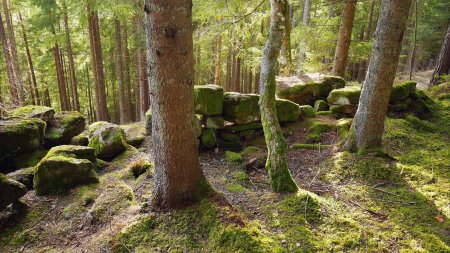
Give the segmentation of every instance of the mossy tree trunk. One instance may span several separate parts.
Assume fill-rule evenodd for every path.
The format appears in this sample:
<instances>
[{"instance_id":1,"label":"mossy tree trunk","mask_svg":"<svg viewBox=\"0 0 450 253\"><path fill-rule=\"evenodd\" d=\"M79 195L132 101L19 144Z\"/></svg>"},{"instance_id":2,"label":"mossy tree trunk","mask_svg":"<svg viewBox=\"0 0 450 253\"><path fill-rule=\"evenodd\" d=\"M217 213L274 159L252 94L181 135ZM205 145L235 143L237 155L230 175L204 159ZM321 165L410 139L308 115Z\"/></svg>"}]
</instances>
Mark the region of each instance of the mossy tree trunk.
<instances>
[{"instance_id":1,"label":"mossy tree trunk","mask_svg":"<svg viewBox=\"0 0 450 253\"><path fill-rule=\"evenodd\" d=\"M155 185L153 203L154 207L167 208L180 207L197 201L204 196L209 188L200 166L198 158L197 141L195 135L194 81L194 67L192 25L192 0L145 0L147 47L147 54L151 95L152 123L152 133L155 164Z\"/></svg>"},{"instance_id":2,"label":"mossy tree trunk","mask_svg":"<svg viewBox=\"0 0 450 253\"><path fill-rule=\"evenodd\" d=\"M397 68L401 51L402 41L406 26L411 0L399 0L395 1L383 0L381 7L381 12L375 35L375 42L372 53L365 84L363 87L357 112L354 119L350 132L344 146L345 149L352 151L358 151L362 149L374 149L382 147L382 137L384 130L384 123L388 107L389 99Z\"/></svg>"},{"instance_id":3,"label":"mossy tree trunk","mask_svg":"<svg viewBox=\"0 0 450 253\"><path fill-rule=\"evenodd\" d=\"M286 152L288 147L278 120L276 112L275 99L276 81L275 79L278 68L278 60L285 30L283 19L283 14L287 5L287 0L271 0L271 21L268 39L266 43L262 59L261 67L260 86L260 108L264 131L268 152L266 167L269 173L271 185L274 191L280 193L297 191L298 187L292 178L288 168Z\"/></svg>"}]
</instances>

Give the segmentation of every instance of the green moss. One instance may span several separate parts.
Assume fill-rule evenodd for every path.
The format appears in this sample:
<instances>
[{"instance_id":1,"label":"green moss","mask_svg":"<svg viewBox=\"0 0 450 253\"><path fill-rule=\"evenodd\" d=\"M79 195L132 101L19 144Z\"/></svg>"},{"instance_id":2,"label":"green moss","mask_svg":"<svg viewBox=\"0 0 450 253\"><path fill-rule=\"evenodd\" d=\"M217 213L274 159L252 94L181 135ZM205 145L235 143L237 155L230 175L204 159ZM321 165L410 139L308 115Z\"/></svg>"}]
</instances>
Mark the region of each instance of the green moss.
<instances>
[{"instance_id":1,"label":"green moss","mask_svg":"<svg viewBox=\"0 0 450 253\"><path fill-rule=\"evenodd\" d=\"M358 105L360 96L361 94L361 88L356 86L351 86L349 87L348 87L331 91L327 99L328 102L335 105Z\"/></svg>"},{"instance_id":2,"label":"green moss","mask_svg":"<svg viewBox=\"0 0 450 253\"><path fill-rule=\"evenodd\" d=\"M253 154L261 150L260 149L260 148L253 146L249 146L245 148L244 149L240 154L243 156L245 156Z\"/></svg>"},{"instance_id":3,"label":"green moss","mask_svg":"<svg viewBox=\"0 0 450 253\"><path fill-rule=\"evenodd\" d=\"M216 129L222 129L224 126L224 121L223 117L219 116L215 116L217 117L208 117L207 116L205 125L207 128Z\"/></svg>"},{"instance_id":4,"label":"green moss","mask_svg":"<svg viewBox=\"0 0 450 253\"><path fill-rule=\"evenodd\" d=\"M243 162L243 158L241 154L230 151L225 151L226 159L229 163L234 164L239 164Z\"/></svg>"},{"instance_id":5,"label":"green moss","mask_svg":"<svg viewBox=\"0 0 450 253\"><path fill-rule=\"evenodd\" d=\"M124 130L118 126L107 122L97 122L89 126L89 142L88 146L95 149L95 154L98 158L106 160L111 160L125 150L127 145L126 143Z\"/></svg>"},{"instance_id":6,"label":"green moss","mask_svg":"<svg viewBox=\"0 0 450 253\"><path fill-rule=\"evenodd\" d=\"M291 149L302 150L321 150L334 147L332 146L334 145L330 145L312 144L293 144L291 147Z\"/></svg>"},{"instance_id":7,"label":"green moss","mask_svg":"<svg viewBox=\"0 0 450 253\"><path fill-rule=\"evenodd\" d=\"M27 105L29 106L20 107L13 110L9 113L10 116L15 117L36 118L42 119L42 120L46 122L50 121L53 117L55 113L55 112L52 108L43 106Z\"/></svg>"},{"instance_id":8,"label":"green moss","mask_svg":"<svg viewBox=\"0 0 450 253\"><path fill-rule=\"evenodd\" d=\"M301 115L304 117L309 118L314 118L316 116L316 112L313 107L312 107L308 105L302 105L304 106L300 106Z\"/></svg>"},{"instance_id":9,"label":"green moss","mask_svg":"<svg viewBox=\"0 0 450 253\"><path fill-rule=\"evenodd\" d=\"M145 138L145 128L142 122L136 122L130 124L124 125L120 125L120 128L123 129L125 138L125 142L130 145L137 147L141 145Z\"/></svg>"},{"instance_id":10,"label":"green moss","mask_svg":"<svg viewBox=\"0 0 450 253\"><path fill-rule=\"evenodd\" d=\"M412 115L409 115L404 119L408 122L415 128L420 130L432 132L430 131L437 131L436 126L429 122L424 120L422 120Z\"/></svg>"},{"instance_id":11,"label":"green moss","mask_svg":"<svg viewBox=\"0 0 450 253\"><path fill-rule=\"evenodd\" d=\"M239 184L234 183L230 183L228 184L227 185L227 190L233 193L242 193L246 191L246 188Z\"/></svg>"},{"instance_id":12,"label":"green moss","mask_svg":"<svg viewBox=\"0 0 450 253\"><path fill-rule=\"evenodd\" d=\"M84 131L85 127L85 117L81 113L77 112L61 112L55 114L54 118L48 123L48 127L45 133L44 139L46 147L51 147L59 145L68 144L71 142L72 138L78 135Z\"/></svg>"},{"instance_id":13,"label":"green moss","mask_svg":"<svg viewBox=\"0 0 450 253\"><path fill-rule=\"evenodd\" d=\"M194 98L196 110L196 113L201 115L208 116L221 115L223 110L223 105L224 95L223 88L219 86L210 84L211 85L196 85L194 88Z\"/></svg>"},{"instance_id":14,"label":"green moss","mask_svg":"<svg viewBox=\"0 0 450 253\"><path fill-rule=\"evenodd\" d=\"M227 92L224 94L223 115L224 119L231 122L242 125L248 123L260 120L259 103L259 96L254 94L242 94L234 92Z\"/></svg>"},{"instance_id":15,"label":"green moss","mask_svg":"<svg viewBox=\"0 0 450 253\"><path fill-rule=\"evenodd\" d=\"M336 114L334 112L330 111L319 111L315 114L318 116L325 116L332 117L336 117Z\"/></svg>"},{"instance_id":16,"label":"green moss","mask_svg":"<svg viewBox=\"0 0 450 253\"><path fill-rule=\"evenodd\" d=\"M390 103L395 103L408 97L416 90L416 88L417 82L407 81L402 83L396 84L392 87L391 94L389 99Z\"/></svg>"},{"instance_id":17,"label":"green moss","mask_svg":"<svg viewBox=\"0 0 450 253\"><path fill-rule=\"evenodd\" d=\"M207 128L202 130L201 141L202 145L207 148L214 148L217 144L216 134L215 133L213 129L209 129Z\"/></svg>"},{"instance_id":18,"label":"green moss","mask_svg":"<svg viewBox=\"0 0 450 253\"><path fill-rule=\"evenodd\" d=\"M128 170L132 173L135 178L137 178L141 175L145 173L153 168L153 164L149 162L146 160L137 160L130 164L127 169Z\"/></svg>"},{"instance_id":19,"label":"green moss","mask_svg":"<svg viewBox=\"0 0 450 253\"><path fill-rule=\"evenodd\" d=\"M314 104L314 109L318 112L323 111L327 111L329 110L329 106L328 103L323 100L317 100Z\"/></svg>"},{"instance_id":20,"label":"green moss","mask_svg":"<svg viewBox=\"0 0 450 253\"><path fill-rule=\"evenodd\" d=\"M298 121L301 115L301 111L298 104L295 103L291 101L283 99L277 99L276 102L276 109L277 117L280 123L294 122Z\"/></svg>"}]
</instances>

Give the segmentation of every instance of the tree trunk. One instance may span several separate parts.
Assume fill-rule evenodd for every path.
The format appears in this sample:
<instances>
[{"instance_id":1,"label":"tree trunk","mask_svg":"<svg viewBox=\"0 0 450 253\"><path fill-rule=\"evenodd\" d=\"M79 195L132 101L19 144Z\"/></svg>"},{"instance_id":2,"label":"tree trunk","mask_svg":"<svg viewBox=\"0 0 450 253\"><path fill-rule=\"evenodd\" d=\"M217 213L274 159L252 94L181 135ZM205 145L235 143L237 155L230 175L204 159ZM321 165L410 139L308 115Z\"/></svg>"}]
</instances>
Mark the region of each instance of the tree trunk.
<instances>
[{"instance_id":1,"label":"tree trunk","mask_svg":"<svg viewBox=\"0 0 450 253\"><path fill-rule=\"evenodd\" d=\"M391 90L395 77L401 51L402 41L406 26L411 0L399 0L395 1L383 0L381 7L381 12L376 32L374 45L365 84L363 87L357 112L344 148L351 151L357 151L367 149L375 149L382 147L382 137L384 130L384 123L387 111Z\"/></svg>"},{"instance_id":2,"label":"tree trunk","mask_svg":"<svg viewBox=\"0 0 450 253\"><path fill-rule=\"evenodd\" d=\"M298 51L298 63L297 72L297 76L301 76L303 74L303 70L301 65L303 64L305 57L304 47L305 45L303 38L302 38L299 44ZM305 0L304 2L303 11L302 22L304 26L309 26L310 22L311 2L313 0Z\"/></svg>"},{"instance_id":3,"label":"tree trunk","mask_svg":"<svg viewBox=\"0 0 450 253\"><path fill-rule=\"evenodd\" d=\"M304 0L304 5L303 12L302 21L304 25L309 25L310 21L310 14L311 4L311 0Z\"/></svg>"},{"instance_id":4,"label":"tree trunk","mask_svg":"<svg viewBox=\"0 0 450 253\"><path fill-rule=\"evenodd\" d=\"M126 92L127 87L124 80L123 53L121 27L120 21L116 17L115 22L115 39L116 43L117 69L119 85L119 113L120 121L119 119L120 124L126 124L130 122L130 116L128 113L128 108Z\"/></svg>"},{"instance_id":5,"label":"tree trunk","mask_svg":"<svg viewBox=\"0 0 450 253\"><path fill-rule=\"evenodd\" d=\"M88 19L88 27L90 34L90 42L92 62L94 73L95 90L96 102L96 108L97 120L102 121L107 121L109 117L108 112L106 94L106 88L104 75L103 60L99 27L98 15L97 11L91 10L89 3L87 7Z\"/></svg>"},{"instance_id":6,"label":"tree trunk","mask_svg":"<svg viewBox=\"0 0 450 253\"><path fill-rule=\"evenodd\" d=\"M145 113L149 110L150 106L150 100L149 96L150 96L149 90L148 71L146 55L142 47L139 53L141 55L140 60L141 71L140 82L140 93L141 99L140 103L141 107L140 112L141 110L141 119L145 119Z\"/></svg>"},{"instance_id":7,"label":"tree trunk","mask_svg":"<svg viewBox=\"0 0 450 253\"><path fill-rule=\"evenodd\" d=\"M124 78L126 89L126 98L127 98L126 102L128 107L127 108L127 113L129 116L129 120L134 122L135 120L135 115L133 112L133 100L132 98L133 96L131 80L130 59L130 54L128 42L128 28L126 23L124 23L123 26L123 36L124 42L123 46L124 50Z\"/></svg>"},{"instance_id":8,"label":"tree trunk","mask_svg":"<svg viewBox=\"0 0 450 253\"><path fill-rule=\"evenodd\" d=\"M91 97L92 97L91 88L91 84L89 76L90 76L89 72L89 68L87 63L85 67L86 71L86 75L87 83L86 82L88 100L89 110L89 115L90 123L93 123L95 120L94 114L94 110Z\"/></svg>"},{"instance_id":9,"label":"tree trunk","mask_svg":"<svg viewBox=\"0 0 450 253\"><path fill-rule=\"evenodd\" d=\"M54 54L55 63L59 92L61 111L69 111L70 109L69 99L68 99L66 86L65 82L63 66L62 64L60 51L59 44L56 42L53 48ZM52 33L55 35L55 32ZM56 41L56 36L55 39Z\"/></svg>"},{"instance_id":10,"label":"tree trunk","mask_svg":"<svg viewBox=\"0 0 450 253\"><path fill-rule=\"evenodd\" d=\"M433 74L431 81L430 80L431 85L435 85L439 83L441 81L441 77L444 75L449 74L450 68L450 23L441 50L437 64L437 66Z\"/></svg>"},{"instance_id":11,"label":"tree trunk","mask_svg":"<svg viewBox=\"0 0 450 253\"><path fill-rule=\"evenodd\" d=\"M221 86L221 72L222 54L222 36L219 34L217 38L216 59L215 73L214 80L214 84Z\"/></svg>"},{"instance_id":12,"label":"tree trunk","mask_svg":"<svg viewBox=\"0 0 450 253\"><path fill-rule=\"evenodd\" d=\"M16 77L14 67L12 63L11 58L10 50L8 40L7 40L4 26L3 19L0 12L0 37L2 41L2 45L3 51L4 56L7 69L7 73L9 84L12 104L15 106L20 106L20 101L18 95Z\"/></svg>"},{"instance_id":13,"label":"tree trunk","mask_svg":"<svg viewBox=\"0 0 450 253\"><path fill-rule=\"evenodd\" d=\"M227 58L226 77L226 82L224 90L226 91L230 91L231 90L232 78L232 63L233 65L232 56L232 42L231 31L229 36L228 53Z\"/></svg>"},{"instance_id":14,"label":"tree trunk","mask_svg":"<svg viewBox=\"0 0 450 253\"><path fill-rule=\"evenodd\" d=\"M11 17L7 0L3 0L3 6L5 14L5 18L7 26L9 40L9 44L11 56L11 62L13 65L14 72L19 105L23 105L25 101L24 88L22 76L16 44L14 30L12 22L12 17Z\"/></svg>"},{"instance_id":15,"label":"tree trunk","mask_svg":"<svg viewBox=\"0 0 450 253\"><path fill-rule=\"evenodd\" d=\"M269 36L264 51L261 66L261 72L260 81L261 85L260 96L260 108L264 131L268 152L266 167L269 173L270 181L273 190L280 193L297 191L298 187L292 178L288 168L286 152L288 147L278 120L276 112L275 100L276 80L275 80L278 67L278 58L284 34L282 15L285 11L287 7L287 0L271 0L271 22Z\"/></svg>"},{"instance_id":16,"label":"tree trunk","mask_svg":"<svg viewBox=\"0 0 450 253\"><path fill-rule=\"evenodd\" d=\"M356 0L346 0L344 9L343 11L341 24L339 34L339 38L337 44L334 60L333 71L333 75L344 77L350 44L356 9Z\"/></svg>"},{"instance_id":17,"label":"tree trunk","mask_svg":"<svg viewBox=\"0 0 450 253\"><path fill-rule=\"evenodd\" d=\"M282 69L281 71L284 76L289 76L291 71L292 62L291 49L291 27L290 10L290 6L288 2L287 5L285 9L283 14L284 18L284 24L285 30L283 42L281 49L282 55L282 60L281 62L283 63L281 67Z\"/></svg>"},{"instance_id":18,"label":"tree trunk","mask_svg":"<svg viewBox=\"0 0 450 253\"><path fill-rule=\"evenodd\" d=\"M236 92L240 92L241 71L241 59L240 57L236 57L235 70L234 74L233 72L234 80L234 91Z\"/></svg>"},{"instance_id":19,"label":"tree trunk","mask_svg":"<svg viewBox=\"0 0 450 253\"><path fill-rule=\"evenodd\" d=\"M192 0L145 0L147 44L147 52L150 76L152 119L153 126L152 131L155 165L155 178L153 203L156 207L169 208L183 206L199 200L204 196L209 187L199 164L197 144L194 127L195 123L194 94L194 66L192 28Z\"/></svg>"},{"instance_id":20,"label":"tree trunk","mask_svg":"<svg viewBox=\"0 0 450 253\"><path fill-rule=\"evenodd\" d=\"M63 4L64 24L65 30L67 49L68 63L69 65L70 79L72 91L73 109L76 111L80 111L80 105L78 92L77 87L77 82L76 75L75 66L72 47L70 32L69 23L68 18L67 7L64 2Z\"/></svg>"},{"instance_id":21,"label":"tree trunk","mask_svg":"<svg viewBox=\"0 0 450 253\"><path fill-rule=\"evenodd\" d=\"M234 49L233 48L232 57L232 66L231 75L232 79L231 80L230 91L235 92L239 92L236 90L236 86L235 82L237 69L236 70L237 62L236 53Z\"/></svg>"}]
</instances>

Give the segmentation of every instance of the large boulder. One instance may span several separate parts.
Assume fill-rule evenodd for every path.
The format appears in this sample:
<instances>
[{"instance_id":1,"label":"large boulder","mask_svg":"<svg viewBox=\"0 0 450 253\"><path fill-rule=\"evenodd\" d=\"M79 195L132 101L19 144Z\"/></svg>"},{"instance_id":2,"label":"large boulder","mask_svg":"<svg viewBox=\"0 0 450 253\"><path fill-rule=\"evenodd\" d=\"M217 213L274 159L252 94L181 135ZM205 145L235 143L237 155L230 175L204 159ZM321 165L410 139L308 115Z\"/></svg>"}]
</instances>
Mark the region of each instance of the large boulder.
<instances>
[{"instance_id":1,"label":"large boulder","mask_svg":"<svg viewBox=\"0 0 450 253\"><path fill-rule=\"evenodd\" d=\"M278 119L280 123L294 122L298 121L301 115L301 113L299 105L291 101L284 99L277 99L276 102L276 110Z\"/></svg>"},{"instance_id":2,"label":"large boulder","mask_svg":"<svg viewBox=\"0 0 450 253\"><path fill-rule=\"evenodd\" d=\"M63 145L61 146L53 147L47 154L45 158L43 159L53 156L59 156L70 157L80 159L85 159L91 162L91 163L95 163L96 162L95 149L91 147L78 146L74 145Z\"/></svg>"},{"instance_id":3,"label":"large boulder","mask_svg":"<svg viewBox=\"0 0 450 253\"><path fill-rule=\"evenodd\" d=\"M52 119L53 119L55 113L54 109L49 107L43 106L28 105L28 106L21 107L13 110L8 114L13 117L32 118L37 118L41 119L46 122L48 122Z\"/></svg>"},{"instance_id":4,"label":"large boulder","mask_svg":"<svg viewBox=\"0 0 450 253\"><path fill-rule=\"evenodd\" d=\"M120 128L122 128L125 134L125 139L126 143L136 147L140 145L141 145L145 138L145 134L146 130L142 122L136 122L129 124L125 125L121 125Z\"/></svg>"},{"instance_id":5,"label":"large boulder","mask_svg":"<svg viewBox=\"0 0 450 253\"><path fill-rule=\"evenodd\" d=\"M69 144L73 138L83 132L85 128L85 117L81 113L77 112L62 112L60 113L56 113L53 119L48 122L48 126L44 138L45 142L45 146L52 147L65 144Z\"/></svg>"},{"instance_id":6,"label":"large boulder","mask_svg":"<svg viewBox=\"0 0 450 253\"><path fill-rule=\"evenodd\" d=\"M35 168L33 167L28 167L30 168L26 168L15 171L6 175L7 177L20 183L24 185L25 185L28 190L32 190L33 188L33 184L34 174Z\"/></svg>"},{"instance_id":7,"label":"large boulder","mask_svg":"<svg viewBox=\"0 0 450 253\"><path fill-rule=\"evenodd\" d=\"M4 174L0 173L0 211L9 205L16 202L17 201L23 196L27 193L27 191L26 187L22 184L14 180L7 178Z\"/></svg>"},{"instance_id":8,"label":"large boulder","mask_svg":"<svg viewBox=\"0 0 450 253\"><path fill-rule=\"evenodd\" d=\"M330 76L318 74L308 74L310 75L301 76L300 78L296 77L283 78L281 77L277 78L277 96L281 98L290 100L300 105L314 105L314 102L318 100L325 100L329 94L332 90L341 88L345 87L345 80L340 77Z\"/></svg>"},{"instance_id":9,"label":"large boulder","mask_svg":"<svg viewBox=\"0 0 450 253\"><path fill-rule=\"evenodd\" d=\"M415 92L417 83L411 81L407 81L402 83L396 84L392 87L389 102L393 104L398 103L398 102L407 98L413 94Z\"/></svg>"},{"instance_id":10,"label":"large boulder","mask_svg":"<svg viewBox=\"0 0 450 253\"><path fill-rule=\"evenodd\" d=\"M100 121L102 122L97 122L89 126L89 142L88 146L95 149L95 155L99 158L105 160L112 160L116 156L121 153L126 149L126 142L124 130L117 125L111 123Z\"/></svg>"},{"instance_id":11,"label":"large boulder","mask_svg":"<svg viewBox=\"0 0 450 253\"><path fill-rule=\"evenodd\" d=\"M255 94L244 94L233 92L228 92L224 94L223 112L223 116L225 120L238 124L244 124L260 120L259 106L258 104L259 100L259 96Z\"/></svg>"},{"instance_id":12,"label":"large boulder","mask_svg":"<svg viewBox=\"0 0 450 253\"><path fill-rule=\"evenodd\" d=\"M212 84L207 85L198 85L194 87L194 97L196 113L206 116L212 116L221 115L223 108L224 92L222 87Z\"/></svg>"},{"instance_id":13,"label":"large boulder","mask_svg":"<svg viewBox=\"0 0 450 253\"><path fill-rule=\"evenodd\" d=\"M85 130L80 134L72 138L71 142L70 143L71 145L86 146L88 145L89 139L89 134L87 130Z\"/></svg>"},{"instance_id":14,"label":"large boulder","mask_svg":"<svg viewBox=\"0 0 450 253\"><path fill-rule=\"evenodd\" d=\"M343 88L332 90L329 95L327 99L328 102L334 105L358 105L361 94L361 88L358 86L351 86Z\"/></svg>"}]
</instances>

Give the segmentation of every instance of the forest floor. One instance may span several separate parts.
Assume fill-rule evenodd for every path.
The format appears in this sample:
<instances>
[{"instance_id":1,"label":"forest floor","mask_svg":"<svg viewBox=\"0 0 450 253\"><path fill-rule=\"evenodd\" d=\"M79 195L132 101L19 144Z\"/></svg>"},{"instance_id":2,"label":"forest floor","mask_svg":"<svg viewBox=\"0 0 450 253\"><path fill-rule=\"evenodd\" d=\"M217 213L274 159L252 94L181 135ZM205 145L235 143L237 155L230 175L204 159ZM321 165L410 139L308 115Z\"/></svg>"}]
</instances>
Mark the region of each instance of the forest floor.
<instances>
[{"instance_id":1,"label":"forest floor","mask_svg":"<svg viewBox=\"0 0 450 253\"><path fill-rule=\"evenodd\" d=\"M135 179L127 167L136 160L149 159L151 144L148 139L139 151L131 148L99 173L102 181L97 185L80 187L63 196L37 197L32 191L26 195L25 200L31 207L26 217L16 226L0 233L0 252L247 252L450 252L450 100L448 96L436 102L432 118L426 121L411 117L404 119L389 118L386 123L384 143L390 157L380 157L373 155L357 155L338 151L339 136L336 129L321 135L323 147L315 150L297 150L290 148L288 152L289 165L293 176L302 190L296 194L280 195L272 193L268 181L268 175L264 169L246 168L245 163L255 158L262 158L266 154L263 136L248 142L245 150L241 152L244 163L229 162L222 150L201 152L201 162L206 176L216 193L201 202L186 209L162 213L150 211L146 204L152 193L152 170ZM333 118L319 117L284 126L289 145L307 142L308 128L316 122L335 123Z\"/></svg>"}]
</instances>

